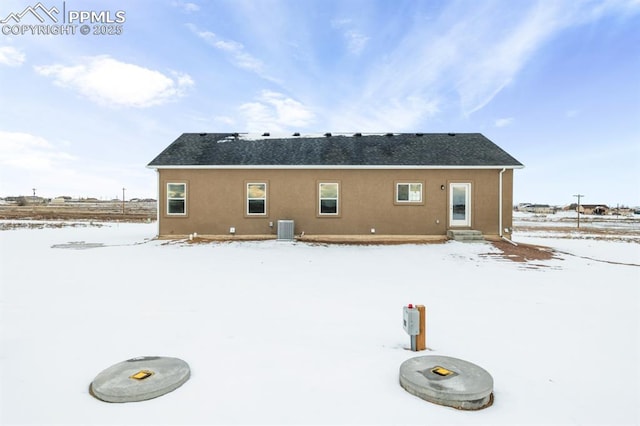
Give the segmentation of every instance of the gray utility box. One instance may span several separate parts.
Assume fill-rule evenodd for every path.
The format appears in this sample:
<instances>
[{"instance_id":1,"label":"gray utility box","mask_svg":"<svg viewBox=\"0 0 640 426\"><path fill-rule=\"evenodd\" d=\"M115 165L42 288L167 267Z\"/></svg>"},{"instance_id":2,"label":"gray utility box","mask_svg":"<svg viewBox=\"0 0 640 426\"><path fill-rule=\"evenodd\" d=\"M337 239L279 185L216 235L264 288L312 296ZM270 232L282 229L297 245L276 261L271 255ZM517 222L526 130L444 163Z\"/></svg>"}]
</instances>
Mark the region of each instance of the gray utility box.
<instances>
[{"instance_id":1,"label":"gray utility box","mask_svg":"<svg viewBox=\"0 0 640 426\"><path fill-rule=\"evenodd\" d=\"M409 335L414 336L419 334L420 324L420 318L418 309L414 307L405 306L403 309L403 328Z\"/></svg>"},{"instance_id":2,"label":"gray utility box","mask_svg":"<svg viewBox=\"0 0 640 426\"><path fill-rule=\"evenodd\" d=\"M286 240L290 241L294 240L294 220L277 220L277 240Z\"/></svg>"}]
</instances>

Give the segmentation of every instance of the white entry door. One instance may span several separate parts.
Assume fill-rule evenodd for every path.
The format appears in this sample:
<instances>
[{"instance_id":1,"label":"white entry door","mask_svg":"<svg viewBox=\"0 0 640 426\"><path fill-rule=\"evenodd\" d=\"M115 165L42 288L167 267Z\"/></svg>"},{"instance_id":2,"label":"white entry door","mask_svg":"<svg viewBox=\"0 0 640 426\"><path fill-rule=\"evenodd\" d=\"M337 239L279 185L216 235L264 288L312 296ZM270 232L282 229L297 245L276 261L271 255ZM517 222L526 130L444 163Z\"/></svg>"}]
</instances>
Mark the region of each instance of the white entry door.
<instances>
[{"instance_id":1,"label":"white entry door","mask_svg":"<svg viewBox=\"0 0 640 426\"><path fill-rule=\"evenodd\" d=\"M449 223L451 227L467 227L471 226L471 183L450 183L449 204Z\"/></svg>"}]
</instances>

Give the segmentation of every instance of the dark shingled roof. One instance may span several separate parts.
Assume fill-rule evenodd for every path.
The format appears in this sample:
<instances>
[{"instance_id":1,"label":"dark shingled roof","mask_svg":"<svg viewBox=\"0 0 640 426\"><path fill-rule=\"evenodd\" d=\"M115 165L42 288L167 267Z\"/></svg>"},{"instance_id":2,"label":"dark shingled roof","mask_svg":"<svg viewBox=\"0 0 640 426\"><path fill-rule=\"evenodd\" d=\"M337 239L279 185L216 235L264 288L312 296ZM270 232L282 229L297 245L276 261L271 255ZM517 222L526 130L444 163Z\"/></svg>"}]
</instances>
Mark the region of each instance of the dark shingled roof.
<instances>
[{"instance_id":1,"label":"dark shingled roof","mask_svg":"<svg viewBox=\"0 0 640 426\"><path fill-rule=\"evenodd\" d=\"M169 166L315 166L445 166L498 167L521 168L522 164L480 133L450 134L424 134L418 133L345 135L318 136L264 137L250 138L245 134L215 133L184 133L147 165L152 168L161 168Z\"/></svg>"}]
</instances>

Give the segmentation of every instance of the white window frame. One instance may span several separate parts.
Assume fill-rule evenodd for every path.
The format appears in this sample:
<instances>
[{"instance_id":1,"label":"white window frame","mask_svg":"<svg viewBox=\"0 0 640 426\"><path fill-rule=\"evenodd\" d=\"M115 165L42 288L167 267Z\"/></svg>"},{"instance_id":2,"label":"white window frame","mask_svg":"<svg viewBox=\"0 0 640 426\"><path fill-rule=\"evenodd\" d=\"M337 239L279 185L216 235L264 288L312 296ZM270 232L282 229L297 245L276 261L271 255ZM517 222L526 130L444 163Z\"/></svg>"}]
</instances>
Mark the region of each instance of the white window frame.
<instances>
[{"instance_id":1,"label":"white window frame","mask_svg":"<svg viewBox=\"0 0 640 426\"><path fill-rule=\"evenodd\" d=\"M268 184L265 182L248 182L246 185L246 216L267 216L267 196ZM249 210L250 200L264 200L264 211L261 213L251 213ZM249 188L250 185L264 185L264 197L250 197L250 193Z\"/></svg>"},{"instance_id":2,"label":"white window frame","mask_svg":"<svg viewBox=\"0 0 640 426\"><path fill-rule=\"evenodd\" d=\"M340 212L340 186L339 182L320 182L318 185L318 214L321 216L339 216ZM322 200L336 200L336 213L322 213ZM328 197L322 197L322 185L336 185L336 198Z\"/></svg>"},{"instance_id":3,"label":"white window frame","mask_svg":"<svg viewBox=\"0 0 640 426\"><path fill-rule=\"evenodd\" d=\"M186 216L187 212L187 183L183 182L167 182L166 187L166 212L167 216ZM184 197L169 197L170 189L169 191L170 185L180 185L184 187ZM181 200L184 206L183 212L179 213L174 213L170 212L170 201Z\"/></svg>"},{"instance_id":4,"label":"white window frame","mask_svg":"<svg viewBox=\"0 0 640 426\"><path fill-rule=\"evenodd\" d=\"M423 182L397 182L396 185L396 190L395 201L398 203L423 203ZM402 184L408 186L408 200L399 200L399 189ZM420 189L419 190L419 199L415 200L410 198L412 194L411 187L413 185L419 185ZM415 193L417 191L414 191L414 195Z\"/></svg>"}]
</instances>

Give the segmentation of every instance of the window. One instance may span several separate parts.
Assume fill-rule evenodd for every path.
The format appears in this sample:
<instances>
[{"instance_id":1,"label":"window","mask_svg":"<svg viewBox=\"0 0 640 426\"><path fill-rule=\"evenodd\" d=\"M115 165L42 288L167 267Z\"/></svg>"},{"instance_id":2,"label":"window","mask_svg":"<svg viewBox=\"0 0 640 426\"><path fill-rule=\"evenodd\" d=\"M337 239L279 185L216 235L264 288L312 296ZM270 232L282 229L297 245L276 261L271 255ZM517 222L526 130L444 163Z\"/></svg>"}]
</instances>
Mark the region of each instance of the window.
<instances>
[{"instance_id":1,"label":"window","mask_svg":"<svg viewBox=\"0 0 640 426\"><path fill-rule=\"evenodd\" d=\"M266 183L247 183L247 215L266 215L266 207L267 187Z\"/></svg>"},{"instance_id":2,"label":"window","mask_svg":"<svg viewBox=\"0 0 640 426\"><path fill-rule=\"evenodd\" d=\"M167 215L186 215L186 183L167 183Z\"/></svg>"},{"instance_id":3,"label":"window","mask_svg":"<svg viewBox=\"0 0 640 426\"><path fill-rule=\"evenodd\" d=\"M319 211L320 215L338 215L338 205L339 199L338 183L319 183Z\"/></svg>"},{"instance_id":4,"label":"window","mask_svg":"<svg viewBox=\"0 0 640 426\"><path fill-rule=\"evenodd\" d=\"M396 201L400 203L404 202L411 203L418 203L422 202L422 183L397 183L396 197Z\"/></svg>"}]
</instances>

